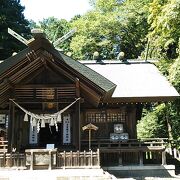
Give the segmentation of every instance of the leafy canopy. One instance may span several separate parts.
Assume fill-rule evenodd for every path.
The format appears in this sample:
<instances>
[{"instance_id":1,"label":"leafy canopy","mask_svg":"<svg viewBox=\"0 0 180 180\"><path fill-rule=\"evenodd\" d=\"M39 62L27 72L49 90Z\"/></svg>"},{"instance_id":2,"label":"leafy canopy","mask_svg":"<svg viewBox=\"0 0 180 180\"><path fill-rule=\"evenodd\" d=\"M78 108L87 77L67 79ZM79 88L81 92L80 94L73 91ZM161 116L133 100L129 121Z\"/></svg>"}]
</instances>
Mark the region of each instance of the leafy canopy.
<instances>
[{"instance_id":1,"label":"leafy canopy","mask_svg":"<svg viewBox=\"0 0 180 180\"><path fill-rule=\"evenodd\" d=\"M0 60L1 60L5 59L12 55L13 52L17 52L23 49L25 46L20 42L10 35L7 33L8 27L12 29L24 37L28 37L29 33L30 35L30 30L28 26L29 24L27 20L25 18L23 13L24 9L25 8L21 6L20 1L21 0L1 0L0 3L0 30L1 28L0 35Z\"/></svg>"},{"instance_id":2,"label":"leafy canopy","mask_svg":"<svg viewBox=\"0 0 180 180\"><path fill-rule=\"evenodd\" d=\"M116 58L119 51L124 51L127 58L136 58L142 54L140 53L144 50L144 46L147 42L146 37L148 29L147 17L148 11L148 4L151 0L146 0L142 1L138 0L129 1L131 0L124 1L110 0L97 0L92 2L94 9L83 16L76 21L72 21L72 26L78 28L78 32L74 38L72 38L71 47L73 53L73 57L81 59L92 59L93 51L98 51L102 59L112 59Z\"/></svg>"}]
</instances>

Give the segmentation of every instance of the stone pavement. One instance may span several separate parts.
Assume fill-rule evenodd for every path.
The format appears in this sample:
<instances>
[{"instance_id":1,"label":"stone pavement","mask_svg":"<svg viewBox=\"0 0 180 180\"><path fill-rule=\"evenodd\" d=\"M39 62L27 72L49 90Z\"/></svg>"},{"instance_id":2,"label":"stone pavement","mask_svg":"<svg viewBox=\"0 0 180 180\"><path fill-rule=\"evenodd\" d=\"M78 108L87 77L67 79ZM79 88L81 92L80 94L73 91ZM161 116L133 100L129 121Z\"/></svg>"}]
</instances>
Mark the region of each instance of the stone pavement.
<instances>
[{"instance_id":1,"label":"stone pavement","mask_svg":"<svg viewBox=\"0 0 180 180\"><path fill-rule=\"evenodd\" d=\"M180 180L180 176L176 176L169 178L150 177L146 177L140 178L142 177L132 178L117 178L102 169L70 169L50 170L30 170L4 169L0 169L0 180L110 180L110 179L114 180L118 179L119 180Z\"/></svg>"},{"instance_id":2,"label":"stone pavement","mask_svg":"<svg viewBox=\"0 0 180 180\"><path fill-rule=\"evenodd\" d=\"M101 169L70 169L52 170L12 170L6 169L4 170L0 170L0 180L104 180L117 179Z\"/></svg>"}]
</instances>

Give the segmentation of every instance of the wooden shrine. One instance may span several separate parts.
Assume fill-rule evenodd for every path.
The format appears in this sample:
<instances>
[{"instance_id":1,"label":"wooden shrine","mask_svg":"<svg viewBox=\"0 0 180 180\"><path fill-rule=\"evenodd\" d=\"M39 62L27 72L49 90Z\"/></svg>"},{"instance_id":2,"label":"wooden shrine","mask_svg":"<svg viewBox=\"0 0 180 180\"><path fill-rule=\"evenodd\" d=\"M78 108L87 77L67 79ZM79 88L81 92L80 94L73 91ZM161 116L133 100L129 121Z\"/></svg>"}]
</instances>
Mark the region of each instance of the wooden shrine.
<instances>
[{"instance_id":1,"label":"wooden shrine","mask_svg":"<svg viewBox=\"0 0 180 180\"><path fill-rule=\"evenodd\" d=\"M82 153L88 149L88 133L81 128L90 123L98 127L98 131L91 131L91 150L100 153L100 159L92 160L94 156L92 151L88 156L90 159L91 165L96 161L95 165L113 164L114 165L130 163L138 163L143 164L143 154L147 152L164 152L165 148L164 139L137 141L136 126L137 120L140 120L143 106L143 103L172 100L179 96L175 89L159 74L157 74L157 69L153 64L147 63L131 63L127 64L123 62L100 63L92 61L86 62L81 62L74 60L55 49L53 45L46 39L45 34L34 35L34 40L28 44L28 48L5 60L0 65L0 128L4 128L3 141L0 145L7 150L7 160L16 157L8 153L17 153L22 160L26 153L29 156L32 152L39 153L39 149L46 153L47 146L51 144L56 151L51 151L54 153L58 152L60 157L66 157L66 152L72 152L71 165L73 156L79 164L81 157L87 157ZM150 91L140 89L143 85L136 82L131 82L129 76L134 75L127 73L137 70L135 68L145 69L143 67L150 68L154 71L162 84L164 89L162 94L161 88L158 92L155 88L159 88L152 84L149 85ZM57 122L57 111L61 117ZM117 78L117 83L112 79ZM1 155L1 160L6 156ZM122 70L114 70L119 67ZM150 83L156 83L153 79ZM128 84L128 88L123 89ZM62 156L60 152L65 152ZM124 90L125 95L121 94ZM109 71L108 74L103 71ZM120 74L112 74L117 72ZM152 94L148 94L151 90ZM157 93L153 94L154 90Z\"/></svg>"}]
</instances>

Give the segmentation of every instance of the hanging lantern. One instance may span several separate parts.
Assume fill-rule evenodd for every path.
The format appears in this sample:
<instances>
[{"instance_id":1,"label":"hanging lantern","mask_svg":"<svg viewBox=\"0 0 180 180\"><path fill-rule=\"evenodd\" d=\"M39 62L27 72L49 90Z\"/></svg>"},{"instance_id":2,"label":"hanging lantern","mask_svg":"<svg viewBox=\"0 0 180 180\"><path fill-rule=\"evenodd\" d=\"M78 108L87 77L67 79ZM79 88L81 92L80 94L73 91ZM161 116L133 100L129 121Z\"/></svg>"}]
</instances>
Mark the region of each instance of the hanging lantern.
<instances>
[{"instance_id":1,"label":"hanging lantern","mask_svg":"<svg viewBox=\"0 0 180 180\"><path fill-rule=\"evenodd\" d=\"M51 118L50 123L49 125L52 126L54 126L55 122L54 123L54 118Z\"/></svg>"},{"instance_id":2,"label":"hanging lantern","mask_svg":"<svg viewBox=\"0 0 180 180\"><path fill-rule=\"evenodd\" d=\"M43 118L41 121L41 128L45 128L45 120Z\"/></svg>"},{"instance_id":3,"label":"hanging lantern","mask_svg":"<svg viewBox=\"0 0 180 180\"><path fill-rule=\"evenodd\" d=\"M28 122L28 114L26 113L24 117L24 121Z\"/></svg>"}]
</instances>

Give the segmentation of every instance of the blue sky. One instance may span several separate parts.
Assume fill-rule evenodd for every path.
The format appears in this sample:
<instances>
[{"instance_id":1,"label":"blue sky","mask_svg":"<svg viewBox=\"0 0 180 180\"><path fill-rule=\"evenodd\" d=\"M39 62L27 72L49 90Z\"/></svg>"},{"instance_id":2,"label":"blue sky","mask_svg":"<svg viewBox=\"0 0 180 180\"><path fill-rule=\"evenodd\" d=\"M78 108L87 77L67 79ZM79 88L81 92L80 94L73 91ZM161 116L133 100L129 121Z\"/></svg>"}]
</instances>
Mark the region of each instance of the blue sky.
<instances>
[{"instance_id":1,"label":"blue sky","mask_svg":"<svg viewBox=\"0 0 180 180\"><path fill-rule=\"evenodd\" d=\"M53 16L57 18L62 19L70 20L74 15L81 14L81 15L90 10L89 0L21 0L21 4L26 7L25 8L24 14L27 19L31 19L37 22L43 19L43 18L47 18L51 16Z\"/></svg>"}]
</instances>

